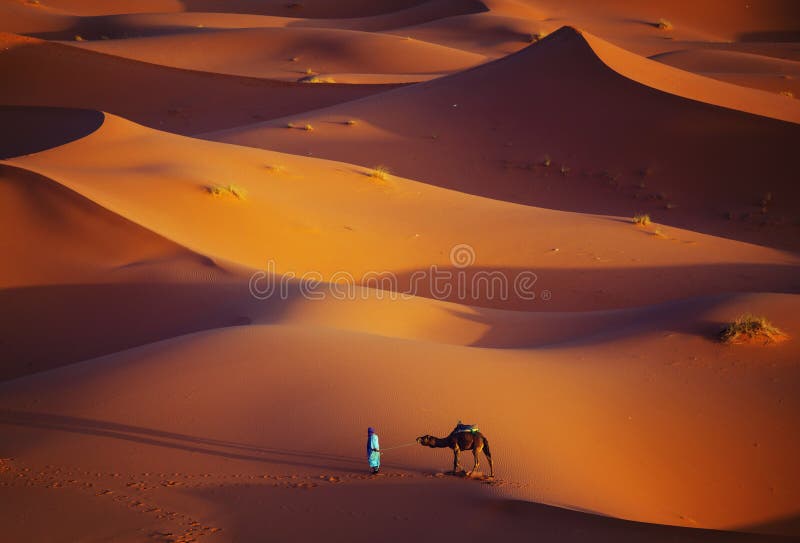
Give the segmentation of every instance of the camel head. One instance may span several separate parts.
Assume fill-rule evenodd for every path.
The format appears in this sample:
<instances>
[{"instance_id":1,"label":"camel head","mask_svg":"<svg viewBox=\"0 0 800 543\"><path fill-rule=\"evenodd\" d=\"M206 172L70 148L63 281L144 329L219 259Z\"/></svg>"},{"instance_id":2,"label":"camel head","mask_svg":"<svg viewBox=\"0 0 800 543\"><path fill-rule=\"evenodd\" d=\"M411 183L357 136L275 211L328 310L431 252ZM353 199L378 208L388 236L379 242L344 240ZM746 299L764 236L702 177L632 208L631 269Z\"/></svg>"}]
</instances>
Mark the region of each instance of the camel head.
<instances>
[{"instance_id":1,"label":"camel head","mask_svg":"<svg viewBox=\"0 0 800 543\"><path fill-rule=\"evenodd\" d=\"M418 443L423 446L432 446L433 443L435 438L432 436L428 435L424 435L416 438L417 443Z\"/></svg>"}]
</instances>

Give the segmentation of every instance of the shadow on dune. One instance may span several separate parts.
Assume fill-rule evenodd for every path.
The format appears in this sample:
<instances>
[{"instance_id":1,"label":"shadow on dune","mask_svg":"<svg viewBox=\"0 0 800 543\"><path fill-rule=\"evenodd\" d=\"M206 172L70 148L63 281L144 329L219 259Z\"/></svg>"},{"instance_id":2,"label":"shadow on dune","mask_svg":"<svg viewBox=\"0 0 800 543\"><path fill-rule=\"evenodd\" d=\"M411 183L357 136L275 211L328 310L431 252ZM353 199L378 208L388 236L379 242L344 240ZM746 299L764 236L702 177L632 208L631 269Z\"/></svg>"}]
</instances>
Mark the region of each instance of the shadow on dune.
<instances>
[{"instance_id":1,"label":"shadow on dune","mask_svg":"<svg viewBox=\"0 0 800 543\"><path fill-rule=\"evenodd\" d=\"M790 42L800 42L800 31L796 30L781 30L777 31L759 31L743 33L736 35L737 41L744 42L771 42L775 43Z\"/></svg>"},{"instance_id":2,"label":"shadow on dune","mask_svg":"<svg viewBox=\"0 0 800 543\"><path fill-rule=\"evenodd\" d=\"M365 17L383 14L416 6L427 2L430 0L393 0L389 2L366 2L359 0L338 0L334 2L327 0L307 0L292 2L281 0L179 0L185 11L196 12L209 12L263 15L298 18L346 18Z\"/></svg>"},{"instance_id":3,"label":"shadow on dune","mask_svg":"<svg viewBox=\"0 0 800 543\"><path fill-rule=\"evenodd\" d=\"M250 323L256 302L250 295L246 284L208 282L193 284L159 283L68 285L20 288L0 290L0 329L4 332L0 342L0 381L47 370L141 345L193 332ZM268 320L278 319L285 306L276 299L276 303L258 305L259 316Z\"/></svg>"},{"instance_id":4,"label":"shadow on dune","mask_svg":"<svg viewBox=\"0 0 800 543\"><path fill-rule=\"evenodd\" d=\"M338 28L370 32L379 32L416 26L464 15L487 12L489 8L481 0L427 0L407 7L368 16L333 19L329 21L311 18L297 19L287 24L288 27L317 27Z\"/></svg>"},{"instance_id":5,"label":"shadow on dune","mask_svg":"<svg viewBox=\"0 0 800 543\"><path fill-rule=\"evenodd\" d=\"M789 515L755 524L738 526L736 529L743 532L750 532L754 533L782 535L787 534L798 537L795 541L800 540L800 513L792 515Z\"/></svg>"},{"instance_id":6,"label":"shadow on dune","mask_svg":"<svg viewBox=\"0 0 800 543\"><path fill-rule=\"evenodd\" d=\"M0 424L102 437L232 459L270 463L275 463L329 470L332 469L364 472L364 462L362 458L307 451L267 447L243 443L200 437L107 421L52 414L0 409Z\"/></svg>"},{"instance_id":7,"label":"shadow on dune","mask_svg":"<svg viewBox=\"0 0 800 543\"><path fill-rule=\"evenodd\" d=\"M337 533L337 540L356 542L403 542L423 540L428 541L489 541L555 543L645 543L710 542L763 543L787 540L779 537L651 524L625 520L535 503L487 496L482 485L447 478L391 484L375 479L356 486L349 484L328 485L308 492L287 493L270 487L226 487L194 490L195 494L211 504L229 523L224 529L237 541L260 541L267 526L271 538L278 541L323 541L330 532ZM241 504L264 504L255 508Z\"/></svg>"},{"instance_id":8,"label":"shadow on dune","mask_svg":"<svg viewBox=\"0 0 800 543\"><path fill-rule=\"evenodd\" d=\"M793 294L800 293L800 266L788 264L719 263L713 264L635 267L561 268L528 269L516 268L437 268L435 276L430 270L406 270L397 273L398 292L473 306L501 309L548 312L557 311L586 311L631 308L677 300L727 293L767 292ZM527 299L519 293L534 293L535 299ZM526 286L521 279L532 278L534 283ZM464 285L463 297L459 291L460 285ZM433 277L447 277L437 281ZM505 291L501 288L501 284L507 285Z\"/></svg>"},{"instance_id":9,"label":"shadow on dune","mask_svg":"<svg viewBox=\"0 0 800 543\"><path fill-rule=\"evenodd\" d=\"M704 315L731 300L736 295L720 295L712 297L698 298L619 310L532 314L528 313L505 315L503 320L498 322L497 313L486 309L473 307L468 311L449 310L455 317L483 324L488 328L471 346L489 348L551 348L569 345L594 345L613 341L632 336L653 333L667 334L676 333L701 337L713 343L726 323L716 320L705 319ZM526 338L521 343L520 337Z\"/></svg>"},{"instance_id":10,"label":"shadow on dune","mask_svg":"<svg viewBox=\"0 0 800 543\"><path fill-rule=\"evenodd\" d=\"M78 35L84 40L127 39L173 34L212 32L216 29L200 28L193 26L166 25L162 26L143 26L132 23L127 18L115 15L76 17L70 25L63 29L37 32L27 32L21 35L47 40L73 41Z\"/></svg>"},{"instance_id":11,"label":"shadow on dune","mask_svg":"<svg viewBox=\"0 0 800 543\"><path fill-rule=\"evenodd\" d=\"M94 132L103 124L105 117L103 113L98 111L56 108L0 106L0 125L7 128L0 133L0 159L7 159L42 151L80 139Z\"/></svg>"},{"instance_id":12,"label":"shadow on dune","mask_svg":"<svg viewBox=\"0 0 800 543\"><path fill-rule=\"evenodd\" d=\"M533 290L537 297L531 301L516 296L512 289L505 298L486 290L486 283L473 283L477 273L493 273L513 288L516 276L529 270L513 269L441 269L451 274L450 293L446 296L423 281L414 281L419 296L479 307L548 313L637 308L608 314L541 316L540 328L529 333L530 322L525 315L503 317L499 322L475 309L457 316L486 323L490 328L474 346L499 348L549 345L569 341L598 341L599 335L622 335L654 329L711 337L719 330L719 323L699 321L695 313L715 307L708 295L757 292L800 293L800 276L796 265L721 264L717 265L598 269L550 269L539 272ZM207 282L186 284L174 282L38 286L0 290L0 329L5 332L0 341L0 381L46 370L184 334L216 328L248 324L257 320L261 324L280 321L298 295L294 284L291 297L274 296L262 301L253 297L245 280L209 278ZM400 293L410 292L412 270L398 274L396 287ZM688 298L702 298L673 304L664 308L640 307ZM466 286L465 296L460 296L457 285L461 280ZM531 340L529 345L519 345L520 333ZM676 328L675 322L686 322Z\"/></svg>"},{"instance_id":13,"label":"shadow on dune","mask_svg":"<svg viewBox=\"0 0 800 543\"><path fill-rule=\"evenodd\" d=\"M21 107L29 106L92 109L114 114L155 129L186 135L226 129L350 101L400 86L396 84L346 84L314 85L179 69L127 59L57 43L43 41L31 44L25 43L9 48L0 55L0 71L4 78L0 90L0 103ZM6 137L12 142L17 131L7 131Z\"/></svg>"}]
</instances>

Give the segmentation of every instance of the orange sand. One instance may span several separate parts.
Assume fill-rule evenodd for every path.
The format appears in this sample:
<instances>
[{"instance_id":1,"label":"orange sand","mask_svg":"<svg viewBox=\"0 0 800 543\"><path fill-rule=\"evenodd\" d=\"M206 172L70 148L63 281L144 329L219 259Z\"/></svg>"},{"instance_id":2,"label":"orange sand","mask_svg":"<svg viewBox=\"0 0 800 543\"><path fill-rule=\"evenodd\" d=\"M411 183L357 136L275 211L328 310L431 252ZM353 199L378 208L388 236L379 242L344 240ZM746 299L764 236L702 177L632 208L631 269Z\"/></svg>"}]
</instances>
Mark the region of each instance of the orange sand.
<instances>
[{"instance_id":1,"label":"orange sand","mask_svg":"<svg viewBox=\"0 0 800 543\"><path fill-rule=\"evenodd\" d=\"M104 3L97 0L0 1L0 216L0 309L0 539L11 541L396 541L449 539L558 542L787 541L799 538L800 292L796 142L800 140L800 102L778 92L796 90L798 14L790 1L753 0L744 7L723 2L494 0L275 1L167 0ZM385 450L382 476L368 476L362 450L366 426L376 426L384 448L405 445L421 434L445 435L458 419L478 423L491 443L496 478L451 476L452 453L413 445ZM725 345L715 338L724 324L747 312L765 316L790 338L771 345ZM489 289L479 276L502 282L528 276L534 296ZM287 278L283 294L259 299L250 290L266 281L264 270ZM449 274L450 291L414 279L433 270ZM300 83L307 69L336 83ZM650 213L652 224L634 226L634 213Z\"/></svg>"}]
</instances>

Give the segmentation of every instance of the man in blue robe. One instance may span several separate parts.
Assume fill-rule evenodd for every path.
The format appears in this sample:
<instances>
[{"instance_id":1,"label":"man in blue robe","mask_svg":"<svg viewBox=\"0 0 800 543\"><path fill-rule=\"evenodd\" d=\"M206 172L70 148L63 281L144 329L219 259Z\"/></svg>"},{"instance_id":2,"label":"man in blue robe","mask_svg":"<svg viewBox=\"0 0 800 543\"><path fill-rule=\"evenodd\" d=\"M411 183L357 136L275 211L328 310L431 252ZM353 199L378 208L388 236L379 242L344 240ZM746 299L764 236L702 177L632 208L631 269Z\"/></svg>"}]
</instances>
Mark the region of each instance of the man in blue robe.
<instances>
[{"instance_id":1,"label":"man in blue robe","mask_svg":"<svg viewBox=\"0 0 800 543\"><path fill-rule=\"evenodd\" d=\"M373 428L369 427L366 447L366 451L369 465L373 474L378 474L380 467L380 454L379 439Z\"/></svg>"}]
</instances>

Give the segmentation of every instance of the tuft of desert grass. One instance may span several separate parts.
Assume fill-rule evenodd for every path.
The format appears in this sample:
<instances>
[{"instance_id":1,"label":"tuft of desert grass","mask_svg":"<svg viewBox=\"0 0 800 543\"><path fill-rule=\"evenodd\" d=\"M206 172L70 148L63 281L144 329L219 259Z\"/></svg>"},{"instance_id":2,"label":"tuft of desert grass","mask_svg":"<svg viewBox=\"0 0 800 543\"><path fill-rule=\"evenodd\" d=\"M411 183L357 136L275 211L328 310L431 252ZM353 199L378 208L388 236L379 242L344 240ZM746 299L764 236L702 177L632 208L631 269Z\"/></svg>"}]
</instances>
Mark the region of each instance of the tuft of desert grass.
<instances>
[{"instance_id":1,"label":"tuft of desert grass","mask_svg":"<svg viewBox=\"0 0 800 543\"><path fill-rule=\"evenodd\" d=\"M369 174L370 177L376 179L383 181L387 181L389 177L390 173L390 169L383 165L378 165L371 170Z\"/></svg>"},{"instance_id":2,"label":"tuft of desert grass","mask_svg":"<svg viewBox=\"0 0 800 543\"><path fill-rule=\"evenodd\" d=\"M240 200L244 200L248 194L245 188L232 184L226 185L212 185L207 188L208 192L214 196L231 196Z\"/></svg>"},{"instance_id":3,"label":"tuft of desert grass","mask_svg":"<svg viewBox=\"0 0 800 543\"><path fill-rule=\"evenodd\" d=\"M660 18L656 24L654 25L661 30L670 31L674 29L674 27L672 23L668 20L663 18Z\"/></svg>"},{"instance_id":4,"label":"tuft of desert grass","mask_svg":"<svg viewBox=\"0 0 800 543\"><path fill-rule=\"evenodd\" d=\"M86 40L80 35L75 35L74 37L74 41L76 41L81 42Z\"/></svg>"},{"instance_id":5,"label":"tuft of desert grass","mask_svg":"<svg viewBox=\"0 0 800 543\"><path fill-rule=\"evenodd\" d=\"M266 165L265 168L268 172L275 174L281 173L285 171L285 170L284 166L278 165Z\"/></svg>"},{"instance_id":6,"label":"tuft of desert grass","mask_svg":"<svg viewBox=\"0 0 800 543\"><path fill-rule=\"evenodd\" d=\"M731 344L752 343L771 343L787 339L787 335L762 316L757 316L750 314L743 314L736 319L731 323L727 324L724 329L720 332L720 341Z\"/></svg>"},{"instance_id":7,"label":"tuft of desert grass","mask_svg":"<svg viewBox=\"0 0 800 543\"><path fill-rule=\"evenodd\" d=\"M651 224L651 219L649 214L635 214L632 220L635 225L644 227Z\"/></svg>"},{"instance_id":8,"label":"tuft of desert grass","mask_svg":"<svg viewBox=\"0 0 800 543\"><path fill-rule=\"evenodd\" d=\"M552 161L549 155L545 155L542 160L541 165L545 167L550 167L552 163Z\"/></svg>"},{"instance_id":9,"label":"tuft of desert grass","mask_svg":"<svg viewBox=\"0 0 800 543\"><path fill-rule=\"evenodd\" d=\"M539 41L545 37L545 35L542 31L539 31L528 34L527 39L528 43L535 43Z\"/></svg>"},{"instance_id":10,"label":"tuft of desert grass","mask_svg":"<svg viewBox=\"0 0 800 543\"><path fill-rule=\"evenodd\" d=\"M313 131L314 129L312 125L310 124L305 124L303 128L306 131Z\"/></svg>"},{"instance_id":11,"label":"tuft of desert grass","mask_svg":"<svg viewBox=\"0 0 800 543\"><path fill-rule=\"evenodd\" d=\"M779 92L780 95L790 98L794 98L795 96L793 92L786 90Z\"/></svg>"},{"instance_id":12,"label":"tuft of desert grass","mask_svg":"<svg viewBox=\"0 0 800 543\"><path fill-rule=\"evenodd\" d=\"M291 129L296 128L296 126L293 122L289 122L286 124L286 128Z\"/></svg>"},{"instance_id":13,"label":"tuft of desert grass","mask_svg":"<svg viewBox=\"0 0 800 543\"><path fill-rule=\"evenodd\" d=\"M353 126L357 124L357 121L352 119L347 119L349 120L344 121L344 124L348 126Z\"/></svg>"},{"instance_id":14,"label":"tuft of desert grass","mask_svg":"<svg viewBox=\"0 0 800 543\"><path fill-rule=\"evenodd\" d=\"M332 78L328 77L321 77L315 74L314 75L310 75L302 77L297 80L298 82L307 83L333 83L337 82Z\"/></svg>"},{"instance_id":15,"label":"tuft of desert grass","mask_svg":"<svg viewBox=\"0 0 800 543\"><path fill-rule=\"evenodd\" d=\"M570 173L571 169L571 168L565 165L562 165L560 168L560 173L565 176L566 176Z\"/></svg>"}]
</instances>

